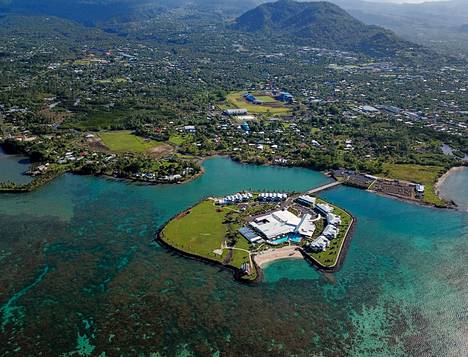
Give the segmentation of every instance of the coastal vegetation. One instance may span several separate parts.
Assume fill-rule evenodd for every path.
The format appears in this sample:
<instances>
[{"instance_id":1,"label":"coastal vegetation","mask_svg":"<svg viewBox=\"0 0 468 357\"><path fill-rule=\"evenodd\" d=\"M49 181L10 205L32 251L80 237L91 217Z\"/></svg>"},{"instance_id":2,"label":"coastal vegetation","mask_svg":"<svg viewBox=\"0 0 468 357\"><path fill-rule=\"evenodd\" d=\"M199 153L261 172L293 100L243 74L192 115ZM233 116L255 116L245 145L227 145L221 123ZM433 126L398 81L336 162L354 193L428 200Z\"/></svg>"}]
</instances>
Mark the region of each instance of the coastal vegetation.
<instances>
[{"instance_id":1,"label":"coastal vegetation","mask_svg":"<svg viewBox=\"0 0 468 357\"><path fill-rule=\"evenodd\" d=\"M442 166L428 166L409 164L397 164L385 163L383 166L385 177L419 183L425 186L425 193L423 199L424 202L437 206L445 207L447 203L437 195L435 186L440 176L446 172L446 168Z\"/></svg>"}]
</instances>

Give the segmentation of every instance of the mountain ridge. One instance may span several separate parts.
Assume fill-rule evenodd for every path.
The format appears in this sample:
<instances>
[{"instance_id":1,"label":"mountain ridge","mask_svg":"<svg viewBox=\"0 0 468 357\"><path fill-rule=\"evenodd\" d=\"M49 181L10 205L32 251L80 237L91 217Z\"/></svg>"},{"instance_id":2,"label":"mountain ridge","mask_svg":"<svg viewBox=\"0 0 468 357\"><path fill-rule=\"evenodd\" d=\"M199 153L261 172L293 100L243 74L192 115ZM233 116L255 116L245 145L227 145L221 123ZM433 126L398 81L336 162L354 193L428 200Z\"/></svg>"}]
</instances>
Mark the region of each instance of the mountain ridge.
<instances>
[{"instance_id":1,"label":"mountain ridge","mask_svg":"<svg viewBox=\"0 0 468 357\"><path fill-rule=\"evenodd\" d=\"M246 12L235 20L230 29L234 30L272 36L279 38L289 37L294 42L298 44L305 44L336 49L361 52L375 56L382 56L393 55L400 49L405 49L411 46L409 42L401 40L391 31L375 26L367 25L353 17L340 7L332 3L324 1L312 2L299 2L292 0L280 0L273 3L266 3Z\"/></svg>"}]
</instances>

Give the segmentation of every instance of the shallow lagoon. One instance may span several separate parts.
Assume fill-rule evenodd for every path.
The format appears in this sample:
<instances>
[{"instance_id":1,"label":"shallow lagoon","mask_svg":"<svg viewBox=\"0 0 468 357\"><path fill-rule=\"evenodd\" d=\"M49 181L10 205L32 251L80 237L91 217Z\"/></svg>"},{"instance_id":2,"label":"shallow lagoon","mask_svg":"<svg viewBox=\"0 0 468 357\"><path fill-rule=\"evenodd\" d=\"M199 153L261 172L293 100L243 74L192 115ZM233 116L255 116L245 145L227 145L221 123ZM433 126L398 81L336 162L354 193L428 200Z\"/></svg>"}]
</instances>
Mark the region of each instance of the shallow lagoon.
<instances>
[{"instance_id":1,"label":"shallow lagoon","mask_svg":"<svg viewBox=\"0 0 468 357\"><path fill-rule=\"evenodd\" d=\"M231 193L241 189L304 190L328 181L322 174L310 170L240 165L222 157L205 161L206 174L189 184L170 186L142 186L91 177L65 175L35 192L29 194L0 196L0 300L2 352L18 350L25 354L42 351L46 356L69 352L78 355L97 355L104 352L108 355L158 352L171 355L189 352L204 355L224 352L228 355L245 355L249 350L252 355L293 353L300 354L322 353L326 356L342 355L348 352L353 355L458 355L467 348L466 331L468 285L467 280L467 213L424 208L345 187L323 193L323 197L351 211L359 221L343 268L338 274L322 275L302 261L281 261L267 267L265 281L257 286L245 286L234 281L230 272L173 255L153 242L153 233L171 217L206 196Z\"/></svg>"},{"instance_id":2,"label":"shallow lagoon","mask_svg":"<svg viewBox=\"0 0 468 357\"><path fill-rule=\"evenodd\" d=\"M13 182L19 184L24 184L29 182L32 180L30 176L27 176L23 174L30 168L30 163L27 157L20 155L7 155L4 150L0 146L0 182Z\"/></svg>"}]
</instances>

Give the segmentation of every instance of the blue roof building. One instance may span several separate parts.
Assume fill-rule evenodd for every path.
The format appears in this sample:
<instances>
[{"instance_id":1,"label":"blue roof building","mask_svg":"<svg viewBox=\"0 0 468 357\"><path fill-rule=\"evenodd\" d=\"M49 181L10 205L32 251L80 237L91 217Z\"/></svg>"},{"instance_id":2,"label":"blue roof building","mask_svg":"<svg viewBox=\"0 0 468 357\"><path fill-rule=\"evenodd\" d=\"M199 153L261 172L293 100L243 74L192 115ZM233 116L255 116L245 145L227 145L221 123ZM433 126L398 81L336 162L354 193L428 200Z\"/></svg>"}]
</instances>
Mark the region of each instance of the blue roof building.
<instances>
[{"instance_id":1,"label":"blue roof building","mask_svg":"<svg viewBox=\"0 0 468 357\"><path fill-rule=\"evenodd\" d=\"M244 122L241 126L242 129L247 132L250 132L250 127L248 123L246 122Z\"/></svg>"},{"instance_id":2,"label":"blue roof building","mask_svg":"<svg viewBox=\"0 0 468 357\"><path fill-rule=\"evenodd\" d=\"M282 92L274 98L280 101L287 102L293 102L294 98L295 97L291 94L287 92Z\"/></svg>"}]
</instances>

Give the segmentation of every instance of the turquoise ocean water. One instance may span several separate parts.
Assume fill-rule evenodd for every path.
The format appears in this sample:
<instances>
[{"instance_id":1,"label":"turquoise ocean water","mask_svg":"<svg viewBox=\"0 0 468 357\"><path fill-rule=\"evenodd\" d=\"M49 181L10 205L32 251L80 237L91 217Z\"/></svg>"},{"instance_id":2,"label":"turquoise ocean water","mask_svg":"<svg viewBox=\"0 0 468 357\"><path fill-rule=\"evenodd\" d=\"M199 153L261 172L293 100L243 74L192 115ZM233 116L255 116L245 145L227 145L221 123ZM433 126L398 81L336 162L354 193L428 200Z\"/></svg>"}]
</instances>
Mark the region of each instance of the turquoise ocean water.
<instances>
[{"instance_id":1,"label":"turquoise ocean water","mask_svg":"<svg viewBox=\"0 0 468 357\"><path fill-rule=\"evenodd\" d=\"M65 175L33 193L0 197L0 353L89 356L138 355L239 355L408 356L461 356L467 349L468 296L467 265L468 213L424 208L345 187L326 192L321 196L353 212L358 221L347 258L341 271L335 274L320 274L303 261L282 261L269 265L265 271L265 282L255 286L245 286L234 281L230 272L174 255L153 242L154 232L171 217L206 196L232 193L242 189L304 190L329 181L322 174L309 170L241 165L224 158L215 158L205 162L206 174L189 184L169 186L145 186L91 177Z\"/></svg>"}]
</instances>

